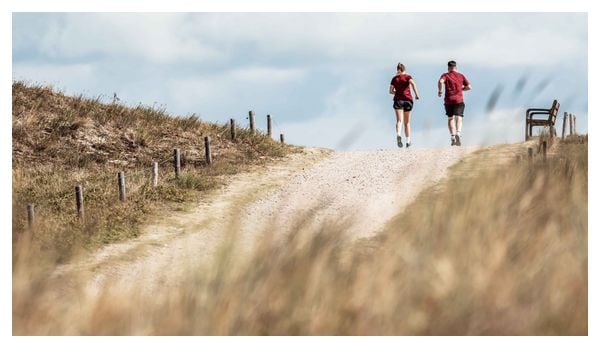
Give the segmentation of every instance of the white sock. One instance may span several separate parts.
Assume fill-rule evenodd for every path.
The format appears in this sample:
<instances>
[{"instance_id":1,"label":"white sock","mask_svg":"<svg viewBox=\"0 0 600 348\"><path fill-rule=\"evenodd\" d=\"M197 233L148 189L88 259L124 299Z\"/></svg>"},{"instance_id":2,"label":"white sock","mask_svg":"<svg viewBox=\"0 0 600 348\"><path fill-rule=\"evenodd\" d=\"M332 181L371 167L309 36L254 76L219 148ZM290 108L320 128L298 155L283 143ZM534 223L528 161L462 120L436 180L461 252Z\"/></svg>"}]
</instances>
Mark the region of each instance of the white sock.
<instances>
[{"instance_id":1,"label":"white sock","mask_svg":"<svg viewBox=\"0 0 600 348\"><path fill-rule=\"evenodd\" d=\"M406 137L406 142L409 143L410 143L410 137Z\"/></svg>"},{"instance_id":2,"label":"white sock","mask_svg":"<svg viewBox=\"0 0 600 348\"><path fill-rule=\"evenodd\" d=\"M457 131L457 135L460 136L461 135L461 131Z\"/></svg>"},{"instance_id":3,"label":"white sock","mask_svg":"<svg viewBox=\"0 0 600 348\"><path fill-rule=\"evenodd\" d=\"M399 137L401 137L401 133L399 130L397 133L398 138Z\"/></svg>"}]
</instances>

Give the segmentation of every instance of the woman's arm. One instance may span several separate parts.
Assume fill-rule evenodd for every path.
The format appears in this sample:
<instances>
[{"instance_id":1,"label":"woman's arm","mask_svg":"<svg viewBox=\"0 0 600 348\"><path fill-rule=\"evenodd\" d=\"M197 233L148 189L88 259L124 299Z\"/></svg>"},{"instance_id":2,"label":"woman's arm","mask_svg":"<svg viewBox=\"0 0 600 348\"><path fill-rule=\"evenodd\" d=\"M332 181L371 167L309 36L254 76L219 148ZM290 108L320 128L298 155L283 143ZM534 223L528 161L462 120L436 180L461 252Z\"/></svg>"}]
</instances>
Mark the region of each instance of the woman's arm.
<instances>
[{"instance_id":1,"label":"woman's arm","mask_svg":"<svg viewBox=\"0 0 600 348\"><path fill-rule=\"evenodd\" d=\"M389 90L389 94L395 94L395 89L393 85L390 85Z\"/></svg>"},{"instance_id":2,"label":"woman's arm","mask_svg":"<svg viewBox=\"0 0 600 348\"><path fill-rule=\"evenodd\" d=\"M420 97L416 84L413 79L410 79L409 82L412 87L415 94L416 99L419 100L420 98Z\"/></svg>"}]
</instances>

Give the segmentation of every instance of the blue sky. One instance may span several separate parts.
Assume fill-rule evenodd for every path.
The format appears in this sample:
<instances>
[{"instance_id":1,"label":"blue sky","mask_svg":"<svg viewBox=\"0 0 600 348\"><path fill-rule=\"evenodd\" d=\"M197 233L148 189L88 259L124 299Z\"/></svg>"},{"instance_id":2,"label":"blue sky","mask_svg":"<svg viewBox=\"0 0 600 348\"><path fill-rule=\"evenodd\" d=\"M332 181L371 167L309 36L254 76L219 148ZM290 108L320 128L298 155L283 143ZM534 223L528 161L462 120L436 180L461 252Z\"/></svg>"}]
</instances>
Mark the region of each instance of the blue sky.
<instances>
[{"instance_id":1,"label":"blue sky","mask_svg":"<svg viewBox=\"0 0 600 348\"><path fill-rule=\"evenodd\" d=\"M283 132L288 142L303 145L347 149L391 148L395 146L394 114L388 88L398 62L403 62L418 85L422 98L416 102L412 120L414 147L447 146L449 141L442 101L437 95L437 79L446 69L446 62L453 58L474 86L467 94L463 133L464 144L491 144L522 141L524 134L524 109L528 107L547 107L555 97L561 101L561 111L576 113L579 132L587 132L587 15L574 13L199 13L146 14L90 13L15 13L13 17L13 79L52 84L68 94L103 95L108 102L116 92L123 103L133 105L140 103L159 106L176 115L198 114L203 120L225 122L232 116L244 125L248 109L256 111L258 127L264 128L266 113L274 116L276 133ZM502 92L493 110L487 109L491 93L498 88ZM520 92L516 92L519 81L524 84Z\"/></svg>"}]
</instances>

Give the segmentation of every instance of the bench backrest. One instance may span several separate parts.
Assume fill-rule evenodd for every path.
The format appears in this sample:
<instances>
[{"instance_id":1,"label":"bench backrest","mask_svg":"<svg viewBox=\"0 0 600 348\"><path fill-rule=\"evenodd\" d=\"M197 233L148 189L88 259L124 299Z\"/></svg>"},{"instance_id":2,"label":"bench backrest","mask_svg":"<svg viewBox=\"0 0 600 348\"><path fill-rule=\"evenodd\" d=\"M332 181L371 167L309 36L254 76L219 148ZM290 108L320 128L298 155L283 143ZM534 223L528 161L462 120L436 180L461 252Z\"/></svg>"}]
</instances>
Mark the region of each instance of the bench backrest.
<instances>
[{"instance_id":1,"label":"bench backrest","mask_svg":"<svg viewBox=\"0 0 600 348\"><path fill-rule=\"evenodd\" d=\"M549 117L548 121L553 125L554 125L557 117L560 104L557 100L554 100L551 108L549 113Z\"/></svg>"}]
</instances>

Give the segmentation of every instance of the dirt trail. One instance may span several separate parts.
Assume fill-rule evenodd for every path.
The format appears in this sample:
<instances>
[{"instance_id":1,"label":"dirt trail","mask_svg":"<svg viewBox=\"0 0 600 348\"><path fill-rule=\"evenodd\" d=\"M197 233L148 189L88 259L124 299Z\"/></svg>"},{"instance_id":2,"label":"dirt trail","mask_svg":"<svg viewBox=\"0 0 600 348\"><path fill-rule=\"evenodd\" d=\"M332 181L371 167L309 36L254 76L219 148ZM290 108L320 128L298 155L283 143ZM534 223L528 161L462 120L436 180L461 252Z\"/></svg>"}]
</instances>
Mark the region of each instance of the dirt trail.
<instances>
[{"instance_id":1,"label":"dirt trail","mask_svg":"<svg viewBox=\"0 0 600 348\"><path fill-rule=\"evenodd\" d=\"M235 231L241 249L250 250L260 232L269 231L284 235L299 217L307 219L309 227L330 221L348 223L347 234L352 239L370 236L377 233L385 223L413 200L420 191L444 177L448 168L467 154L474 151L476 147L449 147L437 149L384 150L336 152L318 149L308 149L256 171L235 175L224 188L209 195L191 210L173 214L148 225L139 239L108 246L96 253L58 269L55 275L64 279L75 279L67 275L74 274L92 280L84 288L94 293L107 284L123 286L142 286L143 290L152 291L159 287L169 286L171 280L182 276L187 262L210 261L229 232Z\"/></svg>"}]
</instances>

